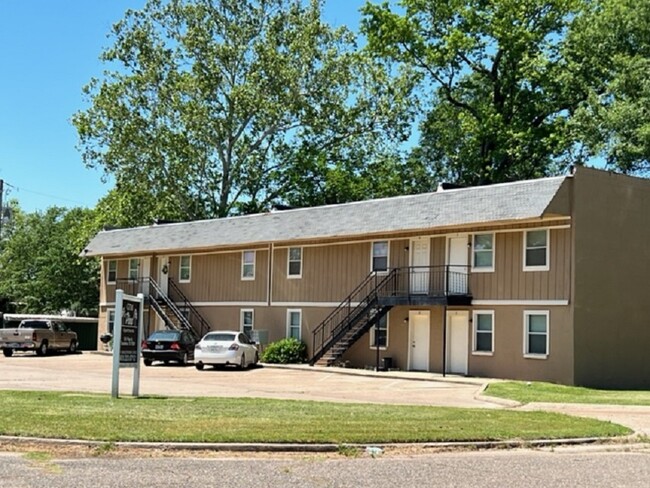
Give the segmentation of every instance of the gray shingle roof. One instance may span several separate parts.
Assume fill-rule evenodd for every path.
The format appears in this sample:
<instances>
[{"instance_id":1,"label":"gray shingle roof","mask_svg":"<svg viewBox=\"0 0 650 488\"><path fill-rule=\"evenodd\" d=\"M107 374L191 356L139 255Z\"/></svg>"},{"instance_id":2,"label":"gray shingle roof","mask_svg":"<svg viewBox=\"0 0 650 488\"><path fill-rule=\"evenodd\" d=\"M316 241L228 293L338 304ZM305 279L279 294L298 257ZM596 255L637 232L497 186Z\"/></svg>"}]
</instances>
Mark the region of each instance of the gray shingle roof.
<instances>
[{"instance_id":1,"label":"gray shingle roof","mask_svg":"<svg viewBox=\"0 0 650 488\"><path fill-rule=\"evenodd\" d=\"M104 231L99 232L89 243L85 255L90 256L157 252L170 252L289 241L338 237L349 237L463 225L523 220L542 217L566 177L549 178L391 198L218 219Z\"/></svg>"}]
</instances>

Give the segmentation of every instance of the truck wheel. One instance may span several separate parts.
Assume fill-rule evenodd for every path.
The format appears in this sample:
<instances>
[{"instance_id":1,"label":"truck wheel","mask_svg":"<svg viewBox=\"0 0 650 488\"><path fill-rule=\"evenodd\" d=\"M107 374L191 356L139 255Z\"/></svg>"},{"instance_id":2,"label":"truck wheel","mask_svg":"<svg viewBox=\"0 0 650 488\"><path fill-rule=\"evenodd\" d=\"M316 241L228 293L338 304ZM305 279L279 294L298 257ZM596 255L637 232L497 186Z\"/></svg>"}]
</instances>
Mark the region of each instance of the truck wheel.
<instances>
[{"instance_id":1,"label":"truck wheel","mask_svg":"<svg viewBox=\"0 0 650 488\"><path fill-rule=\"evenodd\" d=\"M145 366L151 366L153 361L150 359L144 359L143 361Z\"/></svg>"},{"instance_id":2,"label":"truck wheel","mask_svg":"<svg viewBox=\"0 0 650 488\"><path fill-rule=\"evenodd\" d=\"M72 340L68 349L68 352L72 354L76 353L77 351L77 342L74 340Z\"/></svg>"},{"instance_id":3,"label":"truck wheel","mask_svg":"<svg viewBox=\"0 0 650 488\"><path fill-rule=\"evenodd\" d=\"M36 351L37 355L42 356L43 356L47 355L48 351L48 343L44 341L44 342L41 343L39 347Z\"/></svg>"},{"instance_id":4,"label":"truck wheel","mask_svg":"<svg viewBox=\"0 0 650 488\"><path fill-rule=\"evenodd\" d=\"M3 349L3 353L5 357L11 357L13 354L13 349Z\"/></svg>"}]
</instances>

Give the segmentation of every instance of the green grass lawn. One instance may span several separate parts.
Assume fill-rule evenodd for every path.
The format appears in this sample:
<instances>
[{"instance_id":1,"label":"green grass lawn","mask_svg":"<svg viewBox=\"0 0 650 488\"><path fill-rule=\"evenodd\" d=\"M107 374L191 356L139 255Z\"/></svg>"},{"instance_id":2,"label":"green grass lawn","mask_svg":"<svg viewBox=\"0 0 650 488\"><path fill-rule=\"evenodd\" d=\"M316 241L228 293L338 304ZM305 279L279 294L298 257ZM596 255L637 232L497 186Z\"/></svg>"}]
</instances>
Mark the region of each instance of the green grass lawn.
<instances>
[{"instance_id":1,"label":"green grass lawn","mask_svg":"<svg viewBox=\"0 0 650 488\"><path fill-rule=\"evenodd\" d=\"M526 382L509 381L491 383L485 393L491 396L515 400L523 403L538 402L567 403L581 403L627 405L640 405L650 406L650 391L602 390L568 386L539 382L526 383Z\"/></svg>"},{"instance_id":2,"label":"green grass lawn","mask_svg":"<svg viewBox=\"0 0 650 488\"><path fill-rule=\"evenodd\" d=\"M544 412L517 412L500 410L444 408L440 407L354 404L243 398L171 398L149 397L112 399L109 395L50 392L0 391L0 434L114 441L238 442L363 443L510 440L519 439L558 438L624 435L630 433L629 429L611 423Z\"/></svg>"}]
</instances>

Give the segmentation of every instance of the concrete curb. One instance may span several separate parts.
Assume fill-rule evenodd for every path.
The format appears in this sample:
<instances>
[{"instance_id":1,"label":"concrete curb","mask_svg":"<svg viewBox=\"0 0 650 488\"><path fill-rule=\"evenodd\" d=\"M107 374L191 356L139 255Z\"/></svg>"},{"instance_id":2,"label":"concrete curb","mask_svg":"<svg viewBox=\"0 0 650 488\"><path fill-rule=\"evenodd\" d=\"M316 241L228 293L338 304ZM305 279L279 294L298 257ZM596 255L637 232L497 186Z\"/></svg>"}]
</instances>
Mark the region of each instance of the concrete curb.
<instances>
[{"instance_id":1,"label":"concrete curb","mask_svg":"<svg viewBox=\"0 0 650 488\"><path fill-rule=\"evenodd\" d=\"M242 452L279 452L289 453L301 452L324 453L337 452L343 447L349 447L363 449L374 447L382 449L415 448L426 450L457 450L480 449L532 448L603 444L627 449L632 445L626 441L621 443L621 438L599 438L545 439L532 440L440 442L418 443L383 443L361 444L351 443L333 444L329 443L313 444L289 443L225 443L161 442L126 442L92 441L83 440L9 436L0 436L0 442L20 444L38 444L62 446L76 446L98 448L109 445L119 448L171 450Z\"/></svg>"},{"instance_id":2,"label":"concrete curb","mask_svg":"<svg viewBox=\"0 0 650 488\"><path fill-rule=\"evenodd\" d=\"M496 404L508 408L517 408L522 406L523 404L515 400L506 399L487 395L483 392L489 387L490 383L489 381L485 382L475 394L474 399L485 402L490 403Z\"/></svg>"}]
</instances>

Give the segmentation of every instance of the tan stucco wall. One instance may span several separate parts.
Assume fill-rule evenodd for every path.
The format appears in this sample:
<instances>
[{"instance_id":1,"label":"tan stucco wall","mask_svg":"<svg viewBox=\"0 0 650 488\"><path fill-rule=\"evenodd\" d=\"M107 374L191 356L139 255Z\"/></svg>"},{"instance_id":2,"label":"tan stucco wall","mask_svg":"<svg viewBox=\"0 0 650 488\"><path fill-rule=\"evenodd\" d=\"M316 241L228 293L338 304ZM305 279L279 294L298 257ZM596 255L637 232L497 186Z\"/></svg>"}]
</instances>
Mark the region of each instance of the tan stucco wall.
<instances>
[{"instance_id":1,"label":"tan stucco wall","mask_svg":"<svg viewBox=\"0 0 650 488\"><path fill-rule=\"evenodd\" d=\"M650 388L650 180L634 178L605 172L579 168L574 183L575 267L575 382L581 385L614 388Z\"/></svg>"}]
</instances>

